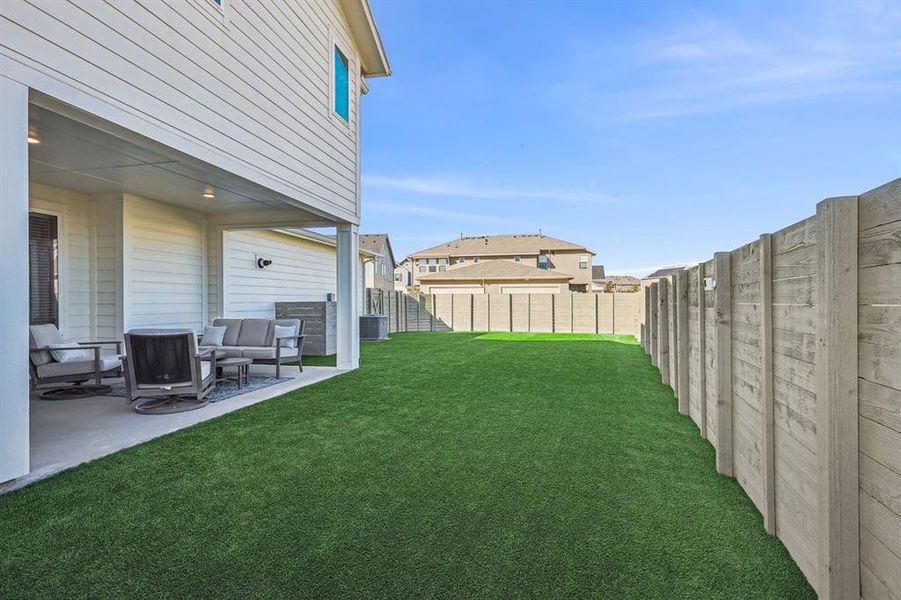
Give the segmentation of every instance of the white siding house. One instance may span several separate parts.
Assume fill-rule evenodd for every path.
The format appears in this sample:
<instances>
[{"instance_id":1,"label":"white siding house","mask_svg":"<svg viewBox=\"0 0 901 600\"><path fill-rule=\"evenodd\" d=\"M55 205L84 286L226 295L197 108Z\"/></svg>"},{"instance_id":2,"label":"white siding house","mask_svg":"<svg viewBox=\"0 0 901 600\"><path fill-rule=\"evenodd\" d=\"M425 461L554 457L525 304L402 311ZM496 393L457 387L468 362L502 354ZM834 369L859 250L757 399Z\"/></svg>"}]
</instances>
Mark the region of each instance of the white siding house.
<instances>
[{"instance_id":1,"label":"white siding house","mask_svg":"<svg viewBox=\"0 0 901 600\"><path fill-rule=\"evenodd\" d=\"M315 2L284 2L280 0L161 0L153 2L121 2L117 0L3 0L0 4L0 284L0 375L5 389L0 401L0 483L29 472L28 328L35 296L29 278L30 218L54 223L55 323L72 340L121 340L124 332L136 327L177 327L198 330L216 316L263 315L278 297L329 292L338 293L338 366L355 369L359 362L358 325L361 271L358 248L359 194L359 108L366 78L391 74L367 0L322 0ZM297 257L313 251L300 243L289 253L273 228L332 227L337 233L329 267ZM237 266L238 256L262 249L274 255L283 252L263 285Z\"/></svg>"}]
</instances>

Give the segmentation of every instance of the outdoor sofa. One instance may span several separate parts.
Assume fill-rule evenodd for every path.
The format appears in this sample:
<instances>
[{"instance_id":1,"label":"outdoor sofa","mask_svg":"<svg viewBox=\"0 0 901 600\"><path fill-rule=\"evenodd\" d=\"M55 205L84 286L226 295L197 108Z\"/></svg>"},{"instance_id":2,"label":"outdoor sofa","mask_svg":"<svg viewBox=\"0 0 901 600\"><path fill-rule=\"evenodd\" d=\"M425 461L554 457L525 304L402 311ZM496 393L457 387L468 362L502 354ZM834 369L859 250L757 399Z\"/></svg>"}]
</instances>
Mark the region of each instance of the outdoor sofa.
<instances>
[{"instance_id":1,"label":"outdoor sofa","mask_svg":"<svg viewBox=\"0 0 901 600\"><path fill-rule=\"evenodd\" d=\"M302 372L302 355L304 336L304 321L299 319L264 319L252 318L244 319L216 318L211 327L205 328L200 344L200 348L220 351L220 358L251 358L254 364L271 364L276 366L276 377L280 377L281 364L297 362Z\"/></svg>"}]
</instances>

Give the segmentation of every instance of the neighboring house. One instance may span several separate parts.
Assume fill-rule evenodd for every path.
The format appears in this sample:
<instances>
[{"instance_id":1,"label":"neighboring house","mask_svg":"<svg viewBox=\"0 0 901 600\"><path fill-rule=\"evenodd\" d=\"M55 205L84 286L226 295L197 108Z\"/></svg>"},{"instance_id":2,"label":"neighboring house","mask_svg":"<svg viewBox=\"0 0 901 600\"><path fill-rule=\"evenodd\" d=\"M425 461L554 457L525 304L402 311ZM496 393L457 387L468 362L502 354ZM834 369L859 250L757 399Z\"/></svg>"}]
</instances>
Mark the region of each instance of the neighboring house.
<instances>
[{"instance_id":1,"label":"neighboring house","mask_svg":"<svg viewBox=\"0 0 901 600\"><path fill-rule=\"evenodd\" d=\"M641 286L641 280L637 277L626 275L611 275L601 279L595 280L593 284L594 291L603 292L631 293L639 291Z\"/></svg>"},{"instance_id":2,"label":"neighboring house","mask_svg":"<svg viewBox=\"0 0 901 600\"><path fill-rule=\"evenodd\" d=\"M370 289L377 289L389 291L395 289L394 278L395 261L388 234L360 234L360 249L371 252L375 258L366 262L365 267L365 288Z\"/></svg>"},{"instance_id":3,"label":"neighboring house","mask_svg":"<svg viewBox=\"0 0 901 600\"><path fill-rule=\"evenodd\" d=\"M0 483L29 471L28 323L55 323L72 340L121 340L124 332L140 327L201 329L215 317L239 315L243 301L233 287L246 275L227 267L251 231L308 227L334 227L337 232L334 273L337 283L338 367L358 367L360 271L358 248L360 99L368 87L364 78L391 74L367 0L322 0L314 2L199 0L142 3L132 2L75 3L4 0L0 5L0 252L0 366Z\"/></svg>"},{"instance_id":4,"label":"neighboring house","mask_svg":"<svg viewBox=\"0 0 901 600\"><path fill-rule=\"evenodd\" d=\"M582 292L591 291L591 261L595 253L587 247L539 234L527 234L463 237L411 254L408 259L412 272L412 285L427 293L451 293L458 289L470 290L480 287L484 290L504 290L510 292L528 290L547 292L572 290Z\"/></svg>"},{"instance_id":5,"label":"neighboring house","mask_svg":"<svg viewBox=\"0 0 901 600\"><path fill-rule=\"evenodd\" d=\"M605 270L604 265L592 265L592 281L596 283L597 282L605 279Z\"/></svg>"},{"instance_id":6,"label":"neighboring house","mask_svg":"<svg viewBox=\"0 0 901 600\"><path fill-rule=\"evenodd\" d=\"M413 284L413 273L412 260L408 258L394 267L394 290L403 292L409 290Z\"/></svg>"},{"instance_id":7,"label":"neighboring house","mask_svg":"<svg viewBox=\"0 0 901 600\"><path fill-rule=\"evenodd\" d=\"M685 269L687 267L684 265L672 265L674 266L665 267L657 270L643 278L641 280L658 279L669 276L675 274Z\"/></svg>"}]
</instances>

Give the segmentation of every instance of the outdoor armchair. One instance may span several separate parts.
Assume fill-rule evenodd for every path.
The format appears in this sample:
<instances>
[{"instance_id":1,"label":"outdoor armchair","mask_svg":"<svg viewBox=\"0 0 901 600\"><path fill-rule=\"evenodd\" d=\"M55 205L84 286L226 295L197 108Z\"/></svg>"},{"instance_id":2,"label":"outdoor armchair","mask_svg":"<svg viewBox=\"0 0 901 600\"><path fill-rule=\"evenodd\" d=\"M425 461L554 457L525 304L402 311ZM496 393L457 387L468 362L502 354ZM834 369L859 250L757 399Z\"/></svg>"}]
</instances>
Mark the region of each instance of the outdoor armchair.
<instances>
[{"instance_id":1,"label":"outdoor armchair","mask_svg":"<svg viewBox=\"0 0 901 600\"><path fill-rule=\"evenodd\" d=\"M73 383L79 386L87 381L93 380L96 386L101 386L103 377L117 377L121 375L122 367L120 356L121 352L121 342L109 341L71 342L65 338L54 323L29 326L29 343L31 384L33 388L43 384L54 383ZM53 353L59 354L74 350L90 352L90 357L77 358L73 360L60 361L55 359ZM115 346L115 355L103 355L102 350L104 346ZM85 391L97 391L97 387L84 386ZM69 397L86 394L69 394Z\"/></svg>"},{"instance_id":2,"label":"outdoor armchair","mask_svg":"<svg viewBox=\"0 0 901 600\"><path fill-rule=\"evenodd\" d=\"M203 407L208 403L207 395L214 389L216 381L216 352L212 349L197 349L194 332L190 330L132 330L124 335L126 354L124 359L126 388L126 396L130 402L141 400L135 404L135 411L144 414L166 414L191 410Z\"/></svg>"}]
</instances>

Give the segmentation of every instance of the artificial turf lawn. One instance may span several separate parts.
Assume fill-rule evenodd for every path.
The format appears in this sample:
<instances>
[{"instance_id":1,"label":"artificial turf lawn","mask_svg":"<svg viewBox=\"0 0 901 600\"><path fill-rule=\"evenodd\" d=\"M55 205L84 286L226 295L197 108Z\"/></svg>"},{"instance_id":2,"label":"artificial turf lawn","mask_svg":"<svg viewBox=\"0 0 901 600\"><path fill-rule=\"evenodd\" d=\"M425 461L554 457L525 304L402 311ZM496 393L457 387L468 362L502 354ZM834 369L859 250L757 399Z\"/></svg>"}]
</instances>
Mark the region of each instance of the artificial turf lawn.
<instances>
[{"instance_id":1,"label":"artificial turf lawn","mask_svg":"<svg viewBox=\"0 0 901 600\"><path fill-rule=\"evenodd\" d=\"M692 421L677 414L675 399L633 339L617 337L562 343L478 339L478 334L397 334L388 342L363 344L361 369L129 449L0 498L0 596L84 597L199 596L405 596L591 596L609 598L814 598L814 593L779 541L764 534L759 513L734 480L715 474L713 448L700 439Z\"/></svg>"}]
</instances>

